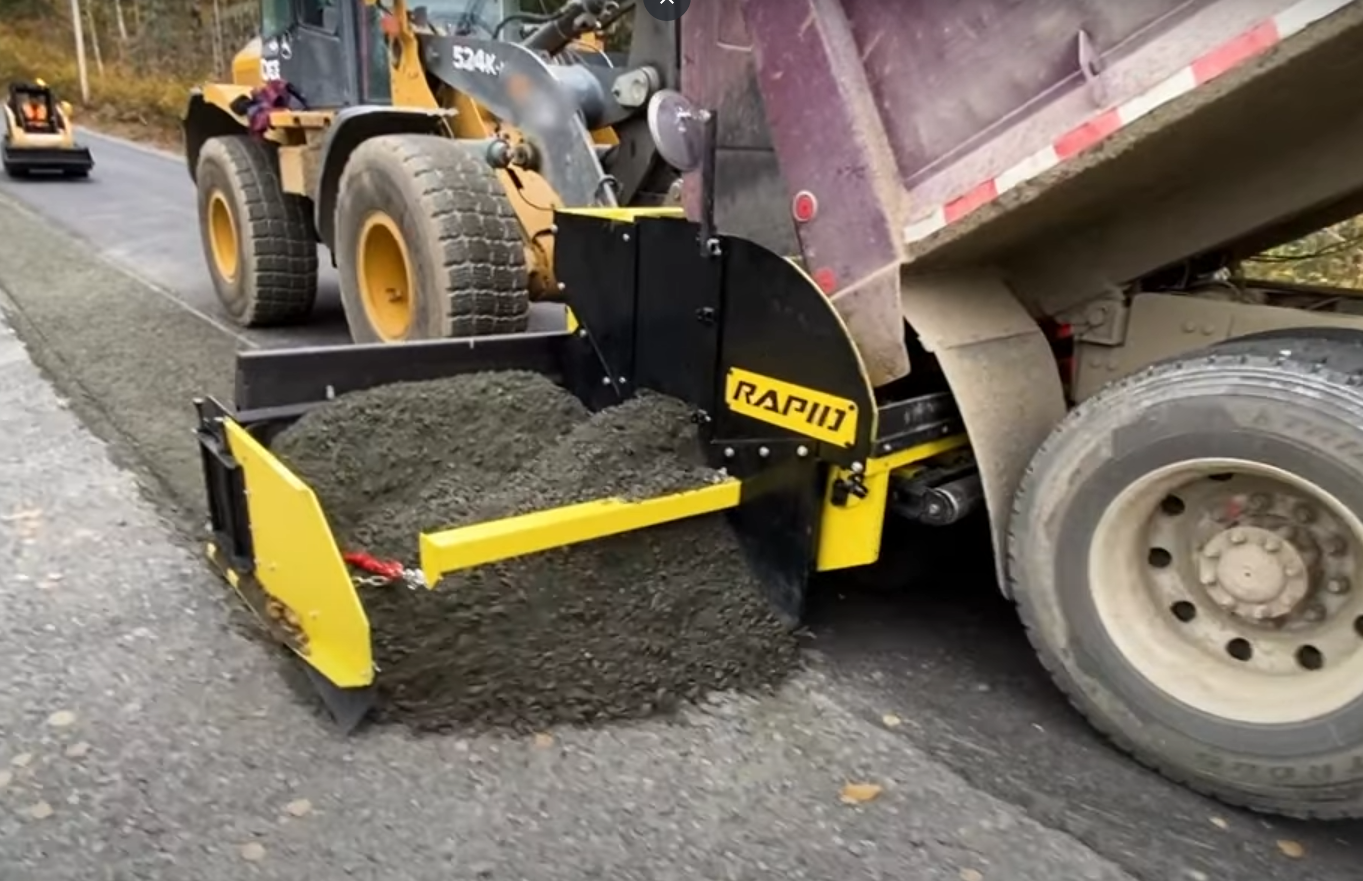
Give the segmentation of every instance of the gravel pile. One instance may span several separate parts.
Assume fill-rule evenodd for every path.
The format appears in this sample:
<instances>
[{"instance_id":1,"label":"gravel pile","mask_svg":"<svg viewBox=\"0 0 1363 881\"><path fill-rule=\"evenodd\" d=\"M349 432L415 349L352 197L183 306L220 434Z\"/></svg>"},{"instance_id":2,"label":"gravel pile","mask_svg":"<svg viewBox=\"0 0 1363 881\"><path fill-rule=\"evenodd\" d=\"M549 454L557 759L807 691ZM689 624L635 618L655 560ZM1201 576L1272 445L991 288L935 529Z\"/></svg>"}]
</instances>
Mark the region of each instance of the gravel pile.
<instances>
[{"instance_id":1,"label":"gravel pile","mask_svg":"<svg viewBox=\"0 0 1363 881\"><path fill-rule=\"evenodd\" d=\"M756 691L778 684L798 662L795 637L768 611L723 515L712 515L455 573L430 592L368 587L360 594L370 618L381 698L380 719L422 730L491 726L537 731L555 723L590 723L656 714L718 690ZM593 416L566 392L536 374L496 373L390 386L343 397L304 418L280 436L273 447L284 461L317 490L342 547L415 563L417 533L608 496L639 498L701 486L717 478L700 457L687 405L648 393Z\"/></svg>"}]
</instances>

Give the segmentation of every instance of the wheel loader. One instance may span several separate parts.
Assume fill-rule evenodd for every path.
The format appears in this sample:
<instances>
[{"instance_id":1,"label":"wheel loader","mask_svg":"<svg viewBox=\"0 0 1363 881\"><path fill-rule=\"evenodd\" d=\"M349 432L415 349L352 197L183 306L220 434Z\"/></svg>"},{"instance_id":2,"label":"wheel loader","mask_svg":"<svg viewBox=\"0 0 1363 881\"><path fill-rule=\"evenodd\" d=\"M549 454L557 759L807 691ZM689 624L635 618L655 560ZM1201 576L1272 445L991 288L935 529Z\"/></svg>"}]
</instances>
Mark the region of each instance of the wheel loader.
<instances>
[{"instance_id":1,"label":"wheel loader","mask_svg":"<svg viewBox=\"0 0 1363 881\"><path fill-rule=\"evenodd\" d=\"M553 210L561 206L608 206L663 200L670 182L649 143L642 113L650 94L676 80L675 30L651 18L636 29L632 55L619 65L604 54L597 34L628 11L613 0L570 0L553 13L536 13L506 0L434 0L421 7L364 0L264 0L260 35L233 60L233 83L210 83L192 92L184 119L187 163L197 188L201 236L210 276L227 316L248 329L300 322L310 314L316 297L319 241L339 272L341 299L352 338L358 342L390 342L522 331L530 325L530 303L555 299ZM545 321L562 323L562 306L541 308Z\"/></svg>"},{"instance_id":2,"label":"wheel loader","mask_svg":"<svg viewBox=\"0 0 1363 881\"><path fill-rule=\"evenodd\" d=\"M392 382L511 367L545 372L596 409L648 388L691 403L707 458L728 480L692 493L635 501L612 499L412 537L427 586L461 567L713 511L726 510L775 606L798 620L812 575L874 564L888 518L946 527L976 511L989 520L1000 590L1013 602L1042 664L1079 712L1123 751L1192 789L1257 810L1314 818L1363 816L1363 301L1348 284L1291 286L1256 279L1250 257L1363 212L1363 99L1346 85L1363 77L1363 1L1319 0L1015 4L1001 0L917 5L910 11L836 0L741 0L693 6L680 22L681 86L650 98L650 135L684 177L682 209L562 208L553 271L579 324L573 331L239 355L235 403L198 402L214 533L210 552L231 581L279 604L298 628L287 643L341 695L360 695L375 682L365 616L316 496L269 451L274 430L335 395Z\"/></svg>"}]
</instances>

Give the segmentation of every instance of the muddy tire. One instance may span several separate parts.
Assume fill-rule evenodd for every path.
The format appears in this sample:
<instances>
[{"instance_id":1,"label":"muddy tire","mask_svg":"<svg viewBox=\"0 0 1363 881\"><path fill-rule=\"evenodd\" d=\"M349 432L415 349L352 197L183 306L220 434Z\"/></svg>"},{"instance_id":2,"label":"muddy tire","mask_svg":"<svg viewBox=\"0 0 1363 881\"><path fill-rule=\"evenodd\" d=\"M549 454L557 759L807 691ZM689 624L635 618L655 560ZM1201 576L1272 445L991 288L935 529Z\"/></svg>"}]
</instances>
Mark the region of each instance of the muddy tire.
<instances>
[{"instance_id":1,"label":"muddy tire","mask_svg":"<svg viewBox=\"0 0 1363 881\"><path fill-rule=\"evenodd\" d=\"M274 145L243 135L208 139L200 153L196 173L201 240L208 269L221 305L234 323L247 328L275 326L299 322L311 313L317 294L318 258L308 199L281 190Z\"/></svg>"},{"instance_id":2,"label":"muddy tire","mask_svg":"<svg viewBox=\"0 0 1363 881\"><path fill-rule=\"evenodd\" d=\"M375 137L359 146L348 160L340 182L335 221L335 247L342 299L352 338L357 342L389 342L523 332L528 325L529 303L523 238L516 216L493 170L465 145L443 138L418 134Z\"/></svg>"},{"instance_id":3,"label":"muddy tire","mask_svg":"<svg viewBox=\"0 0 1363 881\"><path fill-rule=\"evenodd\" d=\"M1152 768L1205 794L1261 811L1316 818L1363 817L1363 466L1363 335L1348 331L1295 331L1233 341L1198 354L1158 364L1101 392L1075 409L1038 451L1019 491L1010 525L1009 570L1012 593L1040 659L1072 703L1115 743Z\"/></svg>"}]
</instances>

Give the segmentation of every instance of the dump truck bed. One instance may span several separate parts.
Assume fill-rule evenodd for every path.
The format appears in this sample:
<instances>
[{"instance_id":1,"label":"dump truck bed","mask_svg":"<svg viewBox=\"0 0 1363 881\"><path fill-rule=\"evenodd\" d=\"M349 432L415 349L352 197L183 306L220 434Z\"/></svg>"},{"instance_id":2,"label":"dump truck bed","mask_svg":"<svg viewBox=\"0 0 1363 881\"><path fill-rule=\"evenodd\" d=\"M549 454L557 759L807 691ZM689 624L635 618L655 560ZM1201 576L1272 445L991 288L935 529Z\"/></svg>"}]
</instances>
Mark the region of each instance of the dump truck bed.
<instances>
[{"instance_id":1,"label":"dump truck bed","mask_svg":"<svg viewBox=\"0 0 1363 881\"><path fill-rule=\"evenodd\" d=\"M794 246L793 191L813 194L823 212L835 200L848 206L833 240L813 247L838 252L843 276L862 254L897 252L906 263L956 252L970 238L969 257L1017 241L1017 235L981 234L1000 219L1068 180L1084 176L1085 202L1110 206L1135 167L1182 161L1172 153L1154 160L1135 149L1155 135L1193 128L1203 108L1249 95L1250 117L1265 122L1285 104L1298 107L1347 89L1319 51L1363 25L1358 4L1345 0L1144 0L1113 4L1096 0L961 0L954 2L855 0L746 0L742 3L697 5L683 20L684 90L719 113L721 224L776 246ZM1252 133L1222 129L1200 147L1203 152L1230 149ZM1127 165L1118 175L1094 175L1099 164ZM1051 222L1039 211L1026 221L1031 232ZM1297 71L1293 86L1272 76L1291 66ZM1075 204L1065 204L1064 216L1074 218Z\"/></svg>"}]
</instances>

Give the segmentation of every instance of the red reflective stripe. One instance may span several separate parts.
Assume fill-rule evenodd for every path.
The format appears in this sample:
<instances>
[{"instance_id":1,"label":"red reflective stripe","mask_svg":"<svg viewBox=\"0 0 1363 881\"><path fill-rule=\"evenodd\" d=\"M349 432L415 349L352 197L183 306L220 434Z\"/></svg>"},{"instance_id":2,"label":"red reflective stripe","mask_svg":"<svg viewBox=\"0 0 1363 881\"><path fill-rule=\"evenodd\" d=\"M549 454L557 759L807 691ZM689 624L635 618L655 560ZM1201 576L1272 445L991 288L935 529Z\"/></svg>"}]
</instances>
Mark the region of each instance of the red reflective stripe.
<instances>
[{"instance_id":1,"label":"red reflective stripe","mask_svg":"<svg viewBox=\"0 0 1363 881\"><path fill-rule=\"evenodd\" d=\"M1195 82L1200 85L1218 76L1246 60L1265 51L1279 41L1276 24L1270 20L1227 42L1193 62L1192 67Z\"/></svg>"},{"instance_id":2,"label":"red reflective stripe","mask_svg":"<svg viewBox=\"0 0 1363 881\"><path fill-rule=\"evenodd\" d=\"M991 179L977 186L962 196L948 203L944 208L947 224L952 223L968 214L997 197L997 187L995 181Z\"/></svg>"},{"instance_id":3,"label":"red reflective stripe","mask_svg":"<svg viewBox=\"0 0 1363 881\"><path fill-rule=\"evenodd\" d=\"M1053 146L1058 157L1063 160L1071 157L1096 144L1119 129L1122 123L1118 110L1114 108L1069 131L1055 142Z\"/></svg>"}]
</instances>

